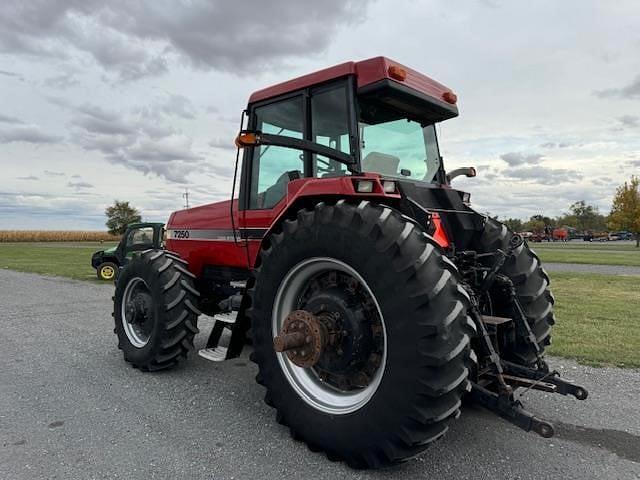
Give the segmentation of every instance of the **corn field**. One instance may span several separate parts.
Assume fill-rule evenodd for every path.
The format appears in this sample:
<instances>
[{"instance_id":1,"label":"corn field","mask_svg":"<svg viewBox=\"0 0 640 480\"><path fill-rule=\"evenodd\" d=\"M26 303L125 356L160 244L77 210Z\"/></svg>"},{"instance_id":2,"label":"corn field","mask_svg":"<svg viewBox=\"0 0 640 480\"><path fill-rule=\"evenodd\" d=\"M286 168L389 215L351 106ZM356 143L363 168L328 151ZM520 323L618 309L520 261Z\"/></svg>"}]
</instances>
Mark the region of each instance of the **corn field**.
<instances>
[{"instance_id":1,"label":"corn field","mask_svg":"<svg viewBox=\"0 0 640 480\"><path fill-rule=\"evenodd\" d=\"M119 237L110 235L109 233L101 231L56 231L34 230L0 230L0 243L7 242L63 242L102 241L118 241Z\"/></svg>"}]
</instances>

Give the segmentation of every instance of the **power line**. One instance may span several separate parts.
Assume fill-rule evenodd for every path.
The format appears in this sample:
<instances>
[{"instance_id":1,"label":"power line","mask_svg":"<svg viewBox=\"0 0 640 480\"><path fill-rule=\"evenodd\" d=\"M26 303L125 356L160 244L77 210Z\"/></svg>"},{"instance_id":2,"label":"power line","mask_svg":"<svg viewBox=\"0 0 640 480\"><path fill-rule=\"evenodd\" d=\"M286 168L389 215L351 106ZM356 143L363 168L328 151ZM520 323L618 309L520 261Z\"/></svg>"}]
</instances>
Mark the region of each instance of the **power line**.
<instances>
[{"instance_id":1,"label":"power line","mask_svg":"<svg viewBox=\"0 0 640 480\"><path fill-rule=\"evenodd\" d=\"M185 192L182 195L182 196L185 200L184 208L187 209L189 208L189 193L188 188L185 188Z\"/></svg>"}]
</instances>

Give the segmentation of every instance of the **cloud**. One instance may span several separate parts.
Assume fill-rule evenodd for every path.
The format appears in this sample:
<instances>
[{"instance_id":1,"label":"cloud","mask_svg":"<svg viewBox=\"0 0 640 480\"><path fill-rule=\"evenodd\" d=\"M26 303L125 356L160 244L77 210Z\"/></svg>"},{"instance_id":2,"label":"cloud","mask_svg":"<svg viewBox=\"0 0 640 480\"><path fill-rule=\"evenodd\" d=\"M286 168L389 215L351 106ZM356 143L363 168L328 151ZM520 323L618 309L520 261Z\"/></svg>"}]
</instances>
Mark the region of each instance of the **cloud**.
<instances>
[{"instance_id":1,"label":"cloud","mask_svg":"<svg viewBox=\"0 0 640 480\"><path fill-rule=\"evenodd\" d=\"M212 147L212 148L216 148L226 150L233 150L235 151L237 147L235 145L232 137L227 138L223 138L217 137L208 142L208 145Z\"/></svg>"},{"instance_id":2,"label":"cloud","mask_svg":"<svg viewBox=\"0 0 640 480\"><path fill-rule=\"evenodd\" d=\"M8 127L0 128L0 143L9 143L20 142L36 144L58 143L63 138L43 132L41 128L37 125L15 124Z\"/></svg>"},{"instance_id":3,"label":"cloud","mask_svg":"<svg viewBox=\"0 0 640 480\"><path fill-rule=\"evenodd\" d=\"M87 182L83 182L82 181L78 182L68 182L67 185L68 187L76 189L76 190L88 188L94 188L94 185L91 184Z\"/></svg>"},{"instance_id":4,"label":"cloud","mask_svg":"<svg viewBox=\"0 0 640 480\"><path fill-rule=\"evenodd\" d=\"M46 170L44 172L45 175L50 176L57 176L55 177L65 176L65 173L61 172Z\"/></svg>"},{"instance_id":5,"label":"cloud","mask_svg":"<svg viewBox=\"0 0 640 480\"><path fill-rule=\"evenodd\" d=\"M1 114L0 115L0 123L15 124L24 124L24 122L19 119L15 117L8 116Z\"/></svg>"},{"instance_id":6,"label":"cloud","mask_svg":"<svg viewBox=\"0 0 640 480\"><path fill-rule=\"evenodd\" d=\"M541 144L540 145L541 148L549 149L558 148L566 148L571 146L573 144L566 142L546 142Z\"/></svg>"},{"instance_id":7,"label":"cloud","mask_svg":"<svg viewBox=\"0 0 640 480\"><path fill-rule=\"evenodd\" d=\"M182 95L171 94L166 101L160 106L160 110L167 115L173 115L187 119L195 119L195 107L191 101L186 97Z\"/></svg>"},{"instance_id":8,"label":"cloud","mask_svg":"<svg viewBox=\"0 0 640 480\"><path fill-rule=\"evenodd\" d=\"M195 170L195 165L201 161L202 157L192 152L192 139L164 122L167 118L153 115L148 108L135 109L129 113L110 111L91 104L85 104L70 108L75 111L71 123L74 128L73 141L86 150L101 152L106 160L146 174L154 174L172 182L187 183L187 176ZM185 103L180 101L174 105ZM180 109L180 113L186 113Z\"/></svg>"},{"instance_id":9,"label":"cloud","mask_svg":"<svg viewBox=\"0 0 640 480\"><path fill-rule=\"evenodd\" d=\"M556 185L562 183L575 183L575 181L583 178L582 174L576 170L547 168L542 166L537 166L533 167L521 167L510 169L506 169L502 171L502 175L508 178L531 182L544 185Z\"/></svg>"},{"instance_id":10,"label":"cloud","mask_svg":"<svg viewBox=\"0 0 640 480\"><path fill-rule=\"evenodd\" d=\"M73 73L63 73L65 74L56 75L48 78L44 80L44 85L53 88L63 90L80 84L80 82Z\"/></svg>"},{"instance_id":11,"label":"cloud","mask_svg":"<svg viewBox=\"0 0 640 480\"><path fill-rule=\"evenodd\" d=\"M362 19L367 6L364 2L333 0L321 2L300 2L296 0L275 0L268 2L253 2L249 8L242 2L196 0L187 2L160 2L149 0L138 2L115 0L107 4L98 0L36 0L28 2L3 2L0 8L0 53L22 54L68 60L80 54L88 55L106 71L115 73L120 80L128 81L167 73L169 60L175 58L198 68L240 73L273 69L292 57L307 57L325 50L339 28Z\"/></svg>"},{"instance_id":12,"label":"cloud","mask_svg":"<svg viewBox=\"0 0 640 480\"><path fill-rule=\"evenodd\" d=\"M635 128L640 127L640 116L632 115L625 115L618 117L618 121L622 124L622 126L630 128Z\"/></svg>"},{"instance_id":13,"label":"cloud","mask_svg":"<svg viewBox=\"0 0 640 480\"><path fill-rule=\"evenodd\" d=\"M25 81L24 77L20 74L15 72L4 70L0 70L0 75L16 78L21 81L23 82Z\"/></svg>"},{"instance_id":14,"label":"cloud","mask_svg":"<svg viewBox=\"0 0 640 480\"><path fill-rule=\"evenodd\" d=\"M638 75L631 83L623 87L607 89L594 92L597 97L604 98L636 99L640 99L640 75Z\"/></svg>"},{"instance_id":15,"label":"cloud","mask_svg":"<svg viewBox=\"0 0 640 480\"><path fill-rule=\"evenodd\" d=\"M538 164L545 157L540 154L526 154L519 152L511 152L503 154L499 157L511 166L514 166L526 164Z\"/></svg>"},{"instance_id":16,"label":"cloud","mask_svg":"<svg viewBox=\"0 0 640 480\"><path fill-rule=\"evenodd\" d=\"M32 175L30 175L26 176L16 177L16 179L23 180L36 180L40 179L36 176Z\"/></svg>"}]
</instances>

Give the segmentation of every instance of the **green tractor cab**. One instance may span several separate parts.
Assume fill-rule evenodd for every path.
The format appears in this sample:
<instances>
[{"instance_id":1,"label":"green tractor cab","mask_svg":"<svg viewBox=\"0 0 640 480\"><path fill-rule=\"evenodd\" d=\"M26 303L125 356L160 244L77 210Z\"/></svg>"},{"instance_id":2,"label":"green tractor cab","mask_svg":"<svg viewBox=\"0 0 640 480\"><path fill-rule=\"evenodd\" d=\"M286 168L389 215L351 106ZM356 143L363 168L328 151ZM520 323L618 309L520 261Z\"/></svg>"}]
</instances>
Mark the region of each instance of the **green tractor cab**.
<instances>
[{"instance_id":1,"label":"green tractor cab","mask_svg":"<svg viewBox=\"0 0 640 480\"><path fill-rule=\"evenodd\" d=\"M164 223L146 223L135 223L129 224L119 243L115 246L108 249L95 252L92 257L91 262L92 267L96 269L98 279L103 280L114 280L117 276L120 268L124 267L130 260L134 252L150 249L158 249L163 248Z\"/></svg>"}]
</instances>

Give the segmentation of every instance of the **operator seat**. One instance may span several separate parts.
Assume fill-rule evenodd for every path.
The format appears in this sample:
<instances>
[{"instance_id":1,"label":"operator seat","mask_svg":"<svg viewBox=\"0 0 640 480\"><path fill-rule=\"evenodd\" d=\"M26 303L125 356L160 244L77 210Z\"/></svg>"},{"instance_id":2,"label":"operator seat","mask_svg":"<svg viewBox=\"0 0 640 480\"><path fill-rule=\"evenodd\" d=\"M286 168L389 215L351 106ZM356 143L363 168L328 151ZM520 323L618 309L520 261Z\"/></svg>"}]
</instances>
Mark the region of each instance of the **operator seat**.
<instances>
[{"instance_id":1,"label":"operator seat","mask_svg":"<svg viewBox=\"0 0 640 480\"><path fill-rule=\"evenodd\" d=\"M290 181L298 179L302 177L302 173L297 170L285 172L277 179L275 184L265 190L263 198L263 208L270 208L277 204L286 194L287 185Z\"/></svg>"},{"instance_id":2,"label":"operator seat","mask_svg":"<svg viewBox=\"0 0 640 480\"><path fill-rule=\"evenodd\" d=\"M372 151L365 156L362 160L362 168L363 172L373 172L385 175L389 175L398 176L398 167L400 162L400 158L393 155Z\"/></svg>"}]
</instances>

